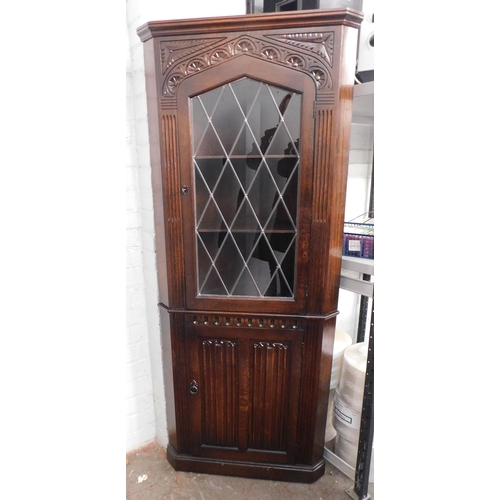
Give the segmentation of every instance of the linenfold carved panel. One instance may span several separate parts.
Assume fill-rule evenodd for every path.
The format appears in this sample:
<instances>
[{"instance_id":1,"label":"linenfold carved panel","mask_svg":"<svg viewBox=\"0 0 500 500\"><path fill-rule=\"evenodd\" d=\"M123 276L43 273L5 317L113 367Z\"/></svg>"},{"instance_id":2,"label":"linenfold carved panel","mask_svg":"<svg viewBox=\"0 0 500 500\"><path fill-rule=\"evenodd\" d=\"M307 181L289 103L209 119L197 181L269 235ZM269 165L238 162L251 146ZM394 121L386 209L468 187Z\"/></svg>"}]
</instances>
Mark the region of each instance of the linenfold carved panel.
<instances>
[{"instance_id":1,"label":"linenfold carved panel","mask_svg":"<svg viewBox=\"0 0 500 500\"><path fill-rule=\"evenodd\" d=\"M201 349L202 354L203 398L203 444L222 446L237 446L237 441L239 400L238 399L238 375L237 350L236 343L228 340L211 339L202 341Z\"/></svg>"},{"instance_id":2,"label":"linenfold carved panel","mask_svg":"<svg viewBox=\"0 0 500 500\"><path fill-rule=\"evenodd\" d=\"M181 81L194 74L218 65L233 58L246 55L264 60L310 74L315 81L318 91L332 92L333 87L330 70L333 65L334 32L325 33L294 33L271 35L260 37L245 35L229 37L206 38L194 40L179 39L160 42L160 52L162 72L164 79L161 92L163 97L174 96Z\"/></svg>"},{"instance_id":3,"label":"linenfold carved panel","mask_svg":"<svg viewBox=\"0 0 500 500\"><path fill-rule=\"evenodd\" d=\"M254 449L285 450L288 419L287 407L288 407L290 357L288 346L281 343L258 342L253 345L251 360L251 395L250 399L252 416L250 420L249 439L249 446ZM265 432L260 431L264 428Z\"/></svg>"}]
</instances>

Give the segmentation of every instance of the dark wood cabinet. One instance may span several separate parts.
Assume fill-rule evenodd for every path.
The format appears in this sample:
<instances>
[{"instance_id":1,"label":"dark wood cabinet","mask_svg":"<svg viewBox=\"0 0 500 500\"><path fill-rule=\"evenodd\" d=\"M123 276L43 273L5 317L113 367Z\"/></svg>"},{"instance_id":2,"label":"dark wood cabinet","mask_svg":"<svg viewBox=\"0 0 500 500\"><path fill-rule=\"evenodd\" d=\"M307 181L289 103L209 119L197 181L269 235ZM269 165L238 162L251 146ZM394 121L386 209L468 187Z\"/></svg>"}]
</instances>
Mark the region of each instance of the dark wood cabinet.
<instances>
[{"instance_id":1,"label":"dark wood cabinet","mask_svg":"<svg viewBox=\"0 0 500 500\"><path fill-rule=\"evenodd\" d=\"M167 457L177 470L309 482L324 474L323 446L328 399L342 250L343 222L357 34L362 14L348 9L147 23L137 30L144 43L157 250L163 354L169 438Z\"/></svg>"},{"instance_id":2,"label":"dark wood cabinet","mask_svg":"<svg viewBox=\"0 0 500 500\"><path fill-rule=\"evenodd\" d=\"M193 455L210 458L258 462L295 463L295 448L297 428L297 416L296 405L300 391L302 332L295 331L279 332L272 328L226 327L222 333L218 327L189 325L187 329L190 374L192 374L191 391L195 393L201 388L200 397L191 398L190 414L193 437Z\"/></svg>"}]
</instances>

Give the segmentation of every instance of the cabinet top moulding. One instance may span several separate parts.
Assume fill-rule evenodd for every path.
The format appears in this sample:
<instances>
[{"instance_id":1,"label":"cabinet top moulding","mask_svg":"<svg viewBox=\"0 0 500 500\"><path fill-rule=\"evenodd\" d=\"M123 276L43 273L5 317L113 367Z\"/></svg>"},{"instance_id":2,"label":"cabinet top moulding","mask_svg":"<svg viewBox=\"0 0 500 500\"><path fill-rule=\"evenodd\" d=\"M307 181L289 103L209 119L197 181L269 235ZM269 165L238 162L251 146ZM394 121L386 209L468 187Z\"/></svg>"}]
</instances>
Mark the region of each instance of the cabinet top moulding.
<instances>
[{"instance_id":1,"label":"cabinet top moulding","mask_svg":"<svg viewBox=\"0 0 500 500\"><path fill-rule=\"evenodd\" d=\"M151 21L140 26L137 30L138 35L143 42L155 37L171 35L194 35L204 33L214 33L266 29L296 28L305 26L310 27L332 25L343 25L358 28L363 20L363 13L348 8L340 10L314 10L243 15L226 17L185 19L181 20Z\"/></svg>"}]
</instances>

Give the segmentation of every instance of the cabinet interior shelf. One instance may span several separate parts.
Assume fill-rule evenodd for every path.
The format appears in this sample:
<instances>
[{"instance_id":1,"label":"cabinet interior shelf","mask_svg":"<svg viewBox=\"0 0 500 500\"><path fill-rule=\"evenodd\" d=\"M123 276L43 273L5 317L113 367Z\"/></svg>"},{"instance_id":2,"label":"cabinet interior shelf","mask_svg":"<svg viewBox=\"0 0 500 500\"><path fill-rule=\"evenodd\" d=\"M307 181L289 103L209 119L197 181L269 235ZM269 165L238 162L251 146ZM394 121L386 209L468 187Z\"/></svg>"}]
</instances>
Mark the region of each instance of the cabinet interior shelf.
<instances>
[{"instance_id":1,"label":"cabinet interior shelf","mask_svg":"<svg viewBox=\"0 0 500 500\"><path fill-rule=\"evenodd\" d=\"M219 159L223 160L230 159L262 159L260 158L269 159L294 158L298 159L298 155L291 155L279 154L275 155L267 154L262 156L260 155L227 155L229 156L220 155L206 156L208 155L198 156L193 156L193 160L206 160Z\"/></svg>"},{"instance_id":2,"label":"cabinet interior shelf","mask_svg":"<svg viewBox=\"0 0 500 500\"><path fill-rule=\"evenodd\" d=\"M229 232L234 233L239 233L246 234L244 233L253 234L259 234L263 233L268 234L294 234L298 231L294 230L279 229L267 230L262 231L259 229L234 229L234 228L229 231L224 229L225 230L217 229L202 229L198 228L197 231L199 233L208 233L221 234L225 234Z\"/></svg>"}]
</instances>

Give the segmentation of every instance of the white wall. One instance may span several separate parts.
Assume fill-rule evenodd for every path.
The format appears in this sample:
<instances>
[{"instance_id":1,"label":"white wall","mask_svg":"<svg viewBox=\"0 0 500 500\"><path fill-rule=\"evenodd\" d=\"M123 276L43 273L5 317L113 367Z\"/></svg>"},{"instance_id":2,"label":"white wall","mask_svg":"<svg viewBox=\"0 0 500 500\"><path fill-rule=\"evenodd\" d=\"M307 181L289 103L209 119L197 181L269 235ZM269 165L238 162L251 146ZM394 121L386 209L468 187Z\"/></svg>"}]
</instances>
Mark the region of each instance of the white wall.
<instances>
[{"instance_id":1,"label":"white wall","mask_svg":"<svg viewBox=\"0 0 500 500\"><path fill-rule=\"evenodd\" d=\"M126 113L127 152L126 161L126 256L126 300L127 314L126 337L126 443L127 449L132 449L155 437L155 410L153 406L153 391L150 354L150 332L148 326L148 310L146 298L146 275L151 267L154 273L154 255L152 265L146 266L148 250L144 248L143 239L147 239L148 235L143 225L147 217L148 195L147 190L141 190L141 183L149 161L148 155L142 146L145 138L141 138L140 119L144 113L140 105L141 99L140 64L129 49L129 37L127 32L127 53L126 96L127 100ZM157 313L150 313L151 324L158 324ZM151 337L158 328L152 328ZM153 284L153 298L156 290ZM149 239L153 235L149 231Z\"/></svg>"},{"instance_id":2,"label":"white wall","mask_svg":"<svg viewBox=\"0 0 500 500\"><path fill-rule=\"evenodd\" d=\"M156 0L127 0L126 67L127 101L126 132L127 136L126 177L126 207L127 215L126 238L127 266L126 303L127 313L126 336L126 450L132 450L156 437L164 447L168 444L158 309L158 299L151 178L149 151L143 51L142 43L136 33L136 28L147 21L245 14L246 5L245 0L228 0L213 2L202 0L191 0L187 2L168 2Z\"/></svg>"}]
</instances>

